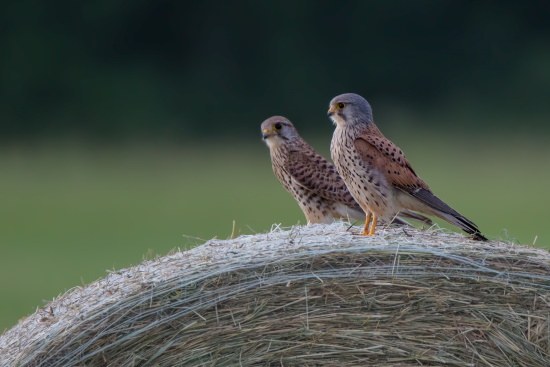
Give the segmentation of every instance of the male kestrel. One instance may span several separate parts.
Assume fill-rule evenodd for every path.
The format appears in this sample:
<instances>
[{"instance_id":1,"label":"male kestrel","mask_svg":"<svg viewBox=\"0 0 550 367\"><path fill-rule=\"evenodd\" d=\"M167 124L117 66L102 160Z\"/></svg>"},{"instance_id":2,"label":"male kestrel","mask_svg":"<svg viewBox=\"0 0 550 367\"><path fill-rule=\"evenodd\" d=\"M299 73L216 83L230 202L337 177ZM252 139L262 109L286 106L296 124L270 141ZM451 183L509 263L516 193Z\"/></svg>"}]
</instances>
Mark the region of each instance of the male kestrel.
<instances>
[{"instance_id":1,"label":"male kestrel","mask_svg":"<svg viewBox=\"0 0 550 367\"><path fill-rule=\"evenodd\" d=\"M353 198L333 165L320 155L306 142L302 139L293 125L288 119L280 116L273 116L262 123L261 127L264 140L270 150L273 171L286 190L296 199L306 218L309 223L330 223L339 218L359 220L365 220L365 213ZM428 218L416 213L406 211L399 215L430 224L432 223ZM403 220L395 217L394 224L408 224ZM391 222L394 218L387 218L386 222Z\"/></svg>"},{"instance_id":2,"label":"male kestrel","mask_svg":"<svg viewBox=\"0 0 550 367\"><path fill-rule=\"evenodd\" d=\"M331 155L335 165L351 194L368 215L362 235L374 235L377 220L388 220L403 210L411 210L438 217L457 226L479 240L487 240L480 232L475 224L457 212L433 194L426 183L417 176L402 151L382 134L373 121L371 106L363 97L352 93L339 95L331 100L328 114L336 126L331 143ZM372 223L369 230L369 221Z\"/></svg>"}]
</instances>

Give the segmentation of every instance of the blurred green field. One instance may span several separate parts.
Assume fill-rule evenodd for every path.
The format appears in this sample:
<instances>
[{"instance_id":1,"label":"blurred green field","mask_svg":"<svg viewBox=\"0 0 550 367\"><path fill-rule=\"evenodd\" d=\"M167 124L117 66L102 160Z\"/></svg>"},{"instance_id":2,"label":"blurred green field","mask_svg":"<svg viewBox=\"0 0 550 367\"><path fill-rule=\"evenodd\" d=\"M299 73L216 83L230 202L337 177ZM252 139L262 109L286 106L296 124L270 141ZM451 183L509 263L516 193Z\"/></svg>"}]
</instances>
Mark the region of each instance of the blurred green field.
<instances>
[{"instance_id":1,"label":"blurred green field","mask_svg":"<svg viewBox=\"0 0 550 367\"><path fill-rule=\"evenodd\" d=\"M180 146L161 144L127 144L122 147L69 144L16 145L0 149L0 222L0 287L2 298L0 313L0 330L13 326L16 322L61 293L106 275L106 270L131 266L155 254L164 254L175 248L183 249L203 242L183 235L205 239L230 237L235 220L237 232L247 234L269 230L274 222L288 226L305 221L298 207L273 176L266 147L259 141L236 141L231 140ZM537 236L536 246L550 248L550 230L545 209L550 206L548 160L550 149L542 137L455 136L451 137L421 136L403 132L389 136L404 149L418 174L429 184L435 193L460 212L478 224L484 234L491 238L515 239L522 244L532 244ZM328 141L311 139L306 135L323 154L328 154Z\"/></svg>"}]
</instances>

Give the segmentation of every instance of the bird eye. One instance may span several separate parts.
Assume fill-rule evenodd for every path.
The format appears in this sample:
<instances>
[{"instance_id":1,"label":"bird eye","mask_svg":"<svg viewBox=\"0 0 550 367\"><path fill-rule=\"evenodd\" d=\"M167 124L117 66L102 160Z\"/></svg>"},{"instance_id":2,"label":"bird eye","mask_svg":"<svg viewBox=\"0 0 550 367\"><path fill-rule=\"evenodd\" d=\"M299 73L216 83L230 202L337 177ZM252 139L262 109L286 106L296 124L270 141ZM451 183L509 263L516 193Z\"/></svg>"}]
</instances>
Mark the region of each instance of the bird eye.
<instances>
[{"instance_id":1,"label":"bird eye","mask_svg":"<svg viewBox=\"0 0 550 367\"><path fill-rule=\"evenodd\" d=\"M274 125L274 129L276 130L280 130L282 129L282 125L281 123L277 123Z\"/></svg>"},{"instance_id":2,"label":"bird eye","mask_svg":"<svg viewBox=\"0 0 550 367\"><path fill-rule=\"evenodd\" d=\"M337 106L339 109L343 109L346 105L345 103L341 102L337 104Z\"/></svg>"}]
</instances>

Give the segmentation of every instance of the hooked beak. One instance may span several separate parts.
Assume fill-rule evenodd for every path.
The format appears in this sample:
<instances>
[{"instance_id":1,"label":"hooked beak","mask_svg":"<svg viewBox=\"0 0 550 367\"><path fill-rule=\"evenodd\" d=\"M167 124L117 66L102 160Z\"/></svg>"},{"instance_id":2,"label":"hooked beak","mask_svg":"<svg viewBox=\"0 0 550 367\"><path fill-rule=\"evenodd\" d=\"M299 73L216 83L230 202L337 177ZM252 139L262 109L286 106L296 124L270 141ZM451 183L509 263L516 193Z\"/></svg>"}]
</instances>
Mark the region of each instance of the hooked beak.
<instances>
[{"instance_id":1,"label":"hooked beak","mask_svg":"<svg viewBox=\"0 0 550 367\"><path fill-rule=\"evenodd\" d=\"M262 133L263 139L264 140L265 140L271 136L271 132L267 129L262 130L263 134Z\"/></svg>"},{"instance_id":2,"label":"hooked beak","mask_svg":"<svg viewBox=\"0 0 550 367\"><path fill-rule=\"evenodd\" d=\"M334 107L330 107L327 113L327 114L330 118L333 114L334 116L335 111Z\"/></svg>"}]
</instances>

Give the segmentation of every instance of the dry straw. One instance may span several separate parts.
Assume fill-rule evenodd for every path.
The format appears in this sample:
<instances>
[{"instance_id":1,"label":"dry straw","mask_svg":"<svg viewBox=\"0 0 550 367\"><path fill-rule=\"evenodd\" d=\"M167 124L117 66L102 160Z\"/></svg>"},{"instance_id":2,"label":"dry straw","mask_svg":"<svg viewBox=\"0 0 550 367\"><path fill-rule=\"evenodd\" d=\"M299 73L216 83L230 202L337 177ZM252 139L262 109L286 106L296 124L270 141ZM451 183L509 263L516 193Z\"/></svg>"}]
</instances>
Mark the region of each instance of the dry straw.
<instances>
[{"instance_id":1,"label":"dry straw","mask_svg":"<svg viewBox=\"0 0 550 367\"><path fill-rule=\"evenodd\" d=\"M113 273L98 281L63 295L24 320L0 338L1 366L8 366L413 366L550 366L550 254L544 250L492 241L488 243L474 242L458 234L397 228L382 229L377 236L366 238L351 235L344 223L300 227L226 240L213 240L189 251L180 252Z\"/></svg>"}]
</instances>

